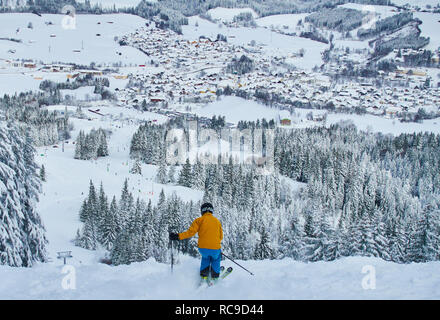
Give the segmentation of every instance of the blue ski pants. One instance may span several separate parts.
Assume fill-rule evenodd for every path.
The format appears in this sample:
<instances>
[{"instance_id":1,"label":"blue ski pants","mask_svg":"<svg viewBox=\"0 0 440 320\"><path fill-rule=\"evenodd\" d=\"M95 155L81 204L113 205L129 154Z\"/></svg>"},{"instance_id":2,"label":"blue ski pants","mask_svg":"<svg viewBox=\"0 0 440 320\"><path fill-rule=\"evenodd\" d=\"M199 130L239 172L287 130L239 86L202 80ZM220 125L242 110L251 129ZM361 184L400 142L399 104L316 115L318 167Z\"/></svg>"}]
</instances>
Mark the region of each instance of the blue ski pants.
<instances>
[{"instance_id":1,"label":"blue ski pants","mask_svg":"<svg viewBox=\"0 0 440 320\"><path fill-rule=\"evenodd\" d=\"M201 262L200 271L201 276L208 276L210 267L211 267L211 273L212 277L218 277L218 276L220 272L221 254L221 249L210 249L198 248L199 251L202 256Z\"/></svg>"}]
</instances>

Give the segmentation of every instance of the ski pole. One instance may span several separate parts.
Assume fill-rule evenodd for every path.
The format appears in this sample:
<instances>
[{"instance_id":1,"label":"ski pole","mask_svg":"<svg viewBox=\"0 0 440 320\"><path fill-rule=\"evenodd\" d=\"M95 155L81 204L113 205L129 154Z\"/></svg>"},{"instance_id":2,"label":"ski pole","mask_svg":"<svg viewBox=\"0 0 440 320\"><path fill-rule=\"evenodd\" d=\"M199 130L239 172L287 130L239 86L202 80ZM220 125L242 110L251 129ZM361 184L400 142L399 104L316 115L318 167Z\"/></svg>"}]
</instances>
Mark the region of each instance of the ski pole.
<instances>
[{"instance_id":1,"label":"ski pole","mask_svg":"<svg viewBox=\"0 0 440 320\"><path fill-rule=\"evenodd\" d=\"M222 252L221 254L227 258L240 267L252 275L254 275L254 274L242 266L236 262L231 258L226 255Z\"/></svg>"}]
</instances>

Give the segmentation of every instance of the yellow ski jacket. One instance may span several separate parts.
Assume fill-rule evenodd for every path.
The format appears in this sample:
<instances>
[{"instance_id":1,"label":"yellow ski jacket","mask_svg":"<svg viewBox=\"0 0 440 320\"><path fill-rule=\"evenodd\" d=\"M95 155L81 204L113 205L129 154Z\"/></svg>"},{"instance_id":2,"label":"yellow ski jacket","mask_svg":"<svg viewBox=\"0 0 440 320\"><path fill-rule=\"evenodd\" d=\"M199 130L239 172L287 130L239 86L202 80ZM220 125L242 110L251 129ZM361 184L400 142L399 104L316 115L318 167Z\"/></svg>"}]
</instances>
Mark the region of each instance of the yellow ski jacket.
<instances>
[{"instance_id":1,"label":"yellow ski jacket","mask_svg":"<svg viewBox=\"0 0 440 320\"><path fill-rule=\"evenodd\" d=\"M217 250L221 248L221 242L223 238L223 232L222 227L220 222L217 218L213 216L211 212L207 212L200 217L194 220L189 229L185 232L179 233L179 239L181 240L193 237L197 232L199 236L198 243L198 248L213 249Z\"/></svg>"}]
</instances>

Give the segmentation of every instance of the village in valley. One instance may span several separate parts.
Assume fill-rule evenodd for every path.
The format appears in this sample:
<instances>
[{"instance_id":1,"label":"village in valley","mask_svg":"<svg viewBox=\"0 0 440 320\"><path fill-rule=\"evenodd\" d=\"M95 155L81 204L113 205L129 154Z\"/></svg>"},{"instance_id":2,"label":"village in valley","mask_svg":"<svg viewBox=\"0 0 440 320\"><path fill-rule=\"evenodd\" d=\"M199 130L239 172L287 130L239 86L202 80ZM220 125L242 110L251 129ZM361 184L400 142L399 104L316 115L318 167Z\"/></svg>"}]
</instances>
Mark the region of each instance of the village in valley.
<instances>
[{"instance_id":1,"label":"village in valley","mask_svg":"<svg viewBox=\"0 0 440 320\"><path fill-rule=\"evenodd\" d=\"M207 104L217 99L218 90L242 90L252 98L259 89L270 95L280 96L287 100L300 102L299 106L320 109L341 110L350 112L355 110L387 117L396 117L403 112L415 113L422 108L428 111L437 112L440 105L440 89L426 84L433 80L428 73L415 70L400 70L386 74L381 72L382 80L391 84L378 89L371 80L337 83L323 72L299 70L283 62L285 57L268 57L263 54L262 47L257 45L241 47L216 39L202 38L192 41L186 40L172 32L152 27L139 30L122 38L127 43L146 53L151 60L151 64L144 66L147 71L140 71L129 75L130 82L127 88L118 90L118 98L121 103L130 106L142 106L146 111L167 112L171 109L190 111L191 107L183 108L190 104ZM224 66L244 55L252 59L255 66L253 71L245 74L227 73ZM323 116L315 116L318 121L322 120ZM280 109L286 108L279 104ZM283 124L291 123L284 120ZM284 70L277 72L280 67Z\"/></svg>"},{"instance_id":2,"label":"village in valley","mask_svg":"<svg viewBox=\"0 0 440 320\"><path fill-rule=\"evenodd\" d=\"M37 81L48 79L55 75L58 80L72 81L81 76L107 77L120 83L112 86L117 105L177 117L183 114L194 115L202 107L219 99L221 95L238 95L283 110L277 120L281 126L293 127L296 122L294 115L295 108L313 109L347 113L370 114L391 118L401 118L403 114L416 114L421 109L426 113L438 114L440 104L440 92L433 72L428 72L419 68L400 68L392 72L379 71L379 77L375 79L359 77L347 80L335 79L334 75L347 69L347 62L354 60L352 55L355 50L335 49L329 62L309 70L304 70L289 62L309 53L303 50L293 51L286 55L279 53L267 56L264 45L253 40L243 46L228 42L228 36L219 33L215 39L204 36L191 40L170 30L160 28L156 26L157 21L150 21L133 32L114 39L121 48L132 47L144 54L145 62L122 65L92 65L88 67L72 63L44 63L26 59L1 59L0 68L12 73L30 74ZM240 59L247 59L250 68L245 72L227 69L232 63L240 63ZM319 123L326 119L322 112L312 113L311 120ZM392 53L403 58L415 52L411 49ZM438 66L438 55L434 55L433 63ZM91 100L94 95L91 91L86 97Z\"/></svg>"}]
</instances>

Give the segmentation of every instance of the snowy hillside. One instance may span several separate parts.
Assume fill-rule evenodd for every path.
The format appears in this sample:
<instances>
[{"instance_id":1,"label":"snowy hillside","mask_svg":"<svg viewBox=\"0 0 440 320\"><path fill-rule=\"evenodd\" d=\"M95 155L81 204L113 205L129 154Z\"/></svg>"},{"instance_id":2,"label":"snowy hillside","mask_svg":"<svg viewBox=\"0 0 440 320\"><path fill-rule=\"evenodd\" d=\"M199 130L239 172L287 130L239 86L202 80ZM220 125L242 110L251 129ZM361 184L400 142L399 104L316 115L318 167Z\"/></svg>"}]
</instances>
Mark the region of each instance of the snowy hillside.
<instances>
[{"instance_id":1,"label":"snowy hillside","mask_svg":"<svg viewBox=\"0 0 440 320\"><path fill-rule=\"evenodd\" d=\"M415 13L415 17L419 19L423 22L420 26L422 36L429 37L430 39L430 43L426 48L434 51L440 49L440 37L437 31L440 26L440 14L420 12Z\"/></svg>"},{"instance_id":2,"label":"snowy hillside","mask_svg":"<svg viewBox=\"0 0 440 320\"><path fill-rule=\"evenodd\" d=\"M13 38L20 42L0 40L0 58L7 59L32 59L36 61L42 61L46 63L59 62L83 64L88 65L93 62L110 64L114 63L131 64L145 63L145 56L140 52L132 47L120 46L116 37L121 36L138 28L145 24L145 20L139 17L125 14L111 15L75 15L75 22L70 22L69 27L64 27L66 16L46 14L41 15L13 13L9 14L2 14L0 21L0 38Z\"/></svg>"},{"instance_id":3,"label":"snowy hillside","mask_svg":"<svg viewBox=\"0 0 440 320\"><path fill-rule=\"evenodd\" d=\"M82 201L86 196L90 179L98 184L102 181L109 196L119 196L124 180L128 177L130 189L136 196L156 202L162 187L168 195L175 191L189 199L199 200L201 196L199 192L180 187L165 186L155 183L156 167L144 165L142 176L129 174L129 171L133 164L129 157L130 138L138 126L137 121L142 119L164 121L165 117L155 114L125 111L117 107L100 106L100 112L108 117L104 119L87 111L92 121L77 119L73 121L75 129L72 133L73 139L64 146L66 152L62 152L61 144L55 147L42 147L37 150L37 163L45 166L47 174L47 182L43 187L43 193L38 204L38 209L48 230L50 256L55 259L57 251L71 250L80 251L85 255L82 259L93 259L94 253L75 247L71 242L74 238L77 230L81 225L78 219L78 215ZM75 141L80 129L88 132L92 129L101 128L111 130L112 134L109 143L109 149L110 157L102 158L96 160L84 161L74 159L75 146L71 143ZM65 106L52 106L51 110L64 110Z\"/></svg>"},{"instance_id":4,"label":"snowy hillside","mask_svg":"<svg viewBox=\"0 0 440 320\"><path fill-rule=\"evenodd\" d=\"M300 13L302 14L294 14L274 15L260 18L256 19L256 22L258 26L272 27L281 29L285 26L291 31L293 32L298 25L299 20L304 20L304 18L309 14L305 13Z\"/></svg>"},{"instance_id":5,"label":"snowy hillside","mask_svg":"<svg viewBox=\"0 0 440 320\"><path fill-rule=\"evenodd\" d=\"M420 7L420 8L424 8L428 5L434 7L440 4L440 2L437 0L420 0L416 2L411 1L407 0L392 0L391 2L396 5L402 6L409 5L416 5Z\"/></svg>"},{"instance_id":6,"label":"snowy hillside","mask_svg":"<svg viewBox=\"0 0 440 320\"><path fill-rule=\"evenodd\" d=\"M152 181L156 171L154 166L144 166L142 178L129 173L130 161L128 156L129 138L136 128L132 121L139 116L135 111L126 113L124 118L120 118L120 108L100 106L101 112L108 116L102 119L92 115L93 121L75 119L73 137L81 130L102 127L113 131L109 144L110 157L91 161L73 160L73 144L66 144L64 154L60 148L38 148L37 161L47 169L47 178L38 208L45 223L49 244L48 249L52 262L38 265L31 269L21 269L1 266L0 299L245 299L436 299L440 297L440 276L437 271L440 266L439 261L422 264L396 264L375 258L351 257L329 262L303 263L289 259L256 261L237 261L256 275L251 276L228 260L222 261L223 265L236 268L230 276L213 288L197 289L199 260L188 256L180 255L172 275L169 264L158 263L152 259L144 262L113 267L98 262L103 257L104 251L90 251L74 246L71 242L79 225L78 216L79 208L90 179L97 182L102 181L109 195L118 194L124 178L130 178L130 187L136 195L156 201L158 192L163 187L168 194L175 191L187 198L200 199L201 193L184 188L160 185ZM76 269L63 272L62 260L56 259L56 252L70 250L74 256L67 262ZM66 291L62 285L67 273L74 272L76 289ZM157 115L142 113L144 119L157 119ZM241 119L239 111L236 116L235 121ZM64 106L50 108L64 110ZM367 276L374 276L375 282ZM374 289L367 287L374 284Z\"/></svg>"},{"instance_id":7,"label":"snowy hillside","mask_svg":"<svg viewBox=\"0 0 440 320\"><path fill-rule=\"evenodd\" d=\"M241 120L255 121L258 119L266 118L267 122L271 119L277 119L279 111L275 109L272 109L252 101L247 101L244 99L236 97L224 97L222 100L211 103L201 109L197 112L199 115L211 118L213 116L224 116L228 122L237 123Z\"/></svg>"},{"instance_id":8,"label":"snowy hillside","mask_svg":"<svg viewBox=\"0 0 440 320\"><path fill-rule=\"evenodd\" d=\"M72 272L70 268L63 273L62 261L48 265L39 265L31 269L19 269L1 266L0 299L116 299L191 300L210 299L254 300L331 299L440 299L440 287L439 262L421 264L399 265L372 258L346 258L333 262L301 263L286 259L279 261L238 261L256 275L251 276L229 261L221 262L226 266L235 266L232 274L214 287L197 289L199 260L194 258L180 257L180 263L175 266L172 274L169 265L158 263L152 260L128 265L113 267L102 264L87 264L74 261L69 264L75 265L76 289L64 290L62 286L63 278ZM370 290L374 284L367 279L375 269L375 288Z\"/></svg>"},{"instance_id":9,"label":"snowy hillside","mask_svg":"<svg viewBox=\"0 0 440 320\"><path fill-rule=\"evenodd\" d=\"M232 22L234 17L242 13L250 13L254 19L258 17L258 14L253 10L249 8L223 8L219 7L217 8L208 10L207 13L212 19L217 20L223 22Z\"/></svg>"}]
</instances>

